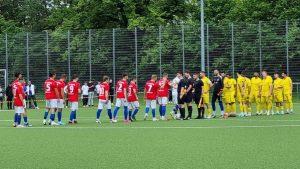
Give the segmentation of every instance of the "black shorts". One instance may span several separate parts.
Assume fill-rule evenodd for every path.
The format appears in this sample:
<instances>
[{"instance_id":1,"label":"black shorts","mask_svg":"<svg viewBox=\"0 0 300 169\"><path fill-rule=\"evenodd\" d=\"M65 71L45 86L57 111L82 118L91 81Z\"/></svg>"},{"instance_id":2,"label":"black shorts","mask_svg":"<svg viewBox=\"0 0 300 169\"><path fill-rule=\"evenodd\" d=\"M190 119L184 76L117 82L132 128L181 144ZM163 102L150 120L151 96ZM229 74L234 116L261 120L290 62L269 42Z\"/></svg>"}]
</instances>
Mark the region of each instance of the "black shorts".
<instances>
[{"instance_id":1,"label":"black shorts","mask_svg":"<svg viewBox=\"0 0 300 169\"><path fill-rule=\"evenodd\" d=\"M193 99L192 95L184 95L181 99L179 95L178 98L178 104L183 104L187 103L187 104L191 103Z\"/></svg>"}]
</instances>

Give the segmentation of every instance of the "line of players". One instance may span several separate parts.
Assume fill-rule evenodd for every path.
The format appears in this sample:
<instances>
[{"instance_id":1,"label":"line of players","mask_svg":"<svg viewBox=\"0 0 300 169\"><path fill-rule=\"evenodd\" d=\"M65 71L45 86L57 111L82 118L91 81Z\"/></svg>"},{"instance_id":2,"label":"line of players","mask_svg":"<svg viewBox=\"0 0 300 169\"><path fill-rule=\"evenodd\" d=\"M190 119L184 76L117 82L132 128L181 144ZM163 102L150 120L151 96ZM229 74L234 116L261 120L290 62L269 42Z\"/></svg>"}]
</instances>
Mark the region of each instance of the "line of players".
<instances>
[{"instance_id":1,"label":"line of players","mask_svg":"<svg viewBox=\"0 0 300 169\"><path fill-rule=\"evenodd\" d=\"M166 108L168 101L169 90L172 86L173 101L175 105L171 114L176 119L183 119L187 120L192 118L192 100L196 103L198 111L197 119L216 117L214 102L219 99L221 111L221 116L227 117L230 116L236 116L236 98L239 104L241 113L238 116L251 116L251 103L255 103L258 115L265 114L269 115L274 113L272 108L273 102L273 98L276 105L276 113L284 114L283 108L284 102L288 114L292 112L292 79L284 72L281 79L278 73L274 74L274 80L268 75L266 71L262 71L262 80L258 73L254 73L254 77L250 80L241 72L237 72L237 80L233 79L229 73L225 75L221 76L217 70L214 70L215 77L212 83L206 76L205 72L195 73L191 76L189 70L183 74L179 72L176 77L172 82L168 80L168 75L164 74L162 78L158 81L156 75L152 75L150 80L146 82L144 89L144 97L146 104L145 114L144 119L147 119L150 108L152 113L152 120L157 122L156 113L156 103L158 102L159 106L160 120L166 120ZM45 81L44 85L46 104L46 109L44 116L43 124L46 125L48 116L50 112L49 125L63 125L62 120L62 110L64 107L65 93L67 93L71 111L69 121L70 124L77 123L78 98L81 92L77 74L73 75L72 80L66 86L66 75L64 74L56 81L56 73L49 73L49 78ZM124 122L128 123L136 120L136 115L139 110L138 91L135 78L131 79L129 85L127 82L129 76L125 73L116 85L116 104L113 113L109 95L109 77L104 75L99 91L99 100L98 109L96 113L96 122L101 124L100 117L103 109L105 106L109 118L113 123L117 122L117 117L120 107L124 107ZM25 109L24 94L23 88L21 83L22 77L21 73L15 73L16 80L13 83L14 103L15 109L14 126L21 126L21 115L23 115L24 122L24 126L30 126ZM212 102L213 106L213 115L210 106L209 97L210 89L213 86L217 87L217 92L213 92ZM225 103L225 112L223 111L222 100L222 96ZM185 116L185 105L188 110L188 116ZM55 113L57 113L58 124L55 121ZM180 113L176 113L179 109Z\"/></svg>"}]
</instances>

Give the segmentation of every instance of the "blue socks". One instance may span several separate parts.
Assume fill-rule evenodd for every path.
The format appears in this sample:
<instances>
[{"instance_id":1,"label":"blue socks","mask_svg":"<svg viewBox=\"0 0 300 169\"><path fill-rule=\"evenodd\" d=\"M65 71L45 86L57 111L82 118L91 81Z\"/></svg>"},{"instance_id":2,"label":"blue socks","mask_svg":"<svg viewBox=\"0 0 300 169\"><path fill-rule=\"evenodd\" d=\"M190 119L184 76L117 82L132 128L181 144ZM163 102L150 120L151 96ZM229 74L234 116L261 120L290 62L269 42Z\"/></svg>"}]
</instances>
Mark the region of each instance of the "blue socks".
<instances>
[{"instance_id":1,"label":"blue socks","mask_svg":"<svg viewBox=\"0 0 300 169\"><path fill-rule=\"evenodd\" d=\"M102 111L102 109L98 109L96 115L96 119L99 119Z\"/></svg>"},{"instance_id":2,"label":"blue socks","mask_svg":"<svg viewBox=\"0 0 300 169\"><path fill-rule=\"evenodd\" d=\"M21 114L18 114L17 117L17 125L20 125L21 123Z\"/></svg>"},{"instance_id":3,"label":"blue socks","mask_svg":"<svg viewBox=\"0 0 300 169\"><path fill-rule=\"evenodd\" d=\"M133 117L135 117L139 110L140 109L136 108L133 113L132 116Z\"/></svg>"},{"instance_id":4,"label":"blue socks","mask_svg":"<svg viewBox=\"0 0 300 169\"><path fill-rule=\"evenodd\" d=\"M152 109L152 117L155 118L155 113L156 109Z\"/></svg>"},{"instance_id":5,"label":"blue socks","mask_svg":"<svg viewBox=\"0 0 300 169\"><path fill-rule=\"evenodd\" d=\"M74 120L75 111L71 111L70 113L70 117L69 120L72 121Z\"/></svg>"},{"instance_id":6,"label":"blue socks","mask_svg":"<svg viewBox=\"0 0 300 169\"><path fill-rule=\"evenodd\" d=\"M129 110L128 113L128 114L131 119L132 115L132 110Z\"/></svg>"},{"instance_id":7,"label":"blue socks","mask_svg":"<svg viewBox=\"0 0 300 169\"><path fill-rule=\"evenodd\" d=\"M115 107L113 117L116 118L118 111L120 107Z\"/></svg>"},{"instance_id":8,"label":"blue socks","mask_svg":"<svg viewBox=\"0 0 300 169\"><path fill-rule=\"evenodd\" d=\"M58 122L61 122L62 118L62 112L58 112L57 116L58 118Z\"/></svg>"},{"instance_id":9,"label":"blue socks","mask_svg":"<svg viewBox=\"0 0 300 169\"><path fill-rule=\"evenodd\" d=\"M166 114L166 106L164 105L160 107L163 107L161 108L162 114L161 112L162 116L165 116Z\"/></svg>"},{"instance_id":10,"label":"blue socks","mask_svg":"<svg viewBox=\"0 0 300 169\"><path fill-rule=\"evenodd\" d=\"M74 117L73 117L75 121L77 118L76 109L74 112Z\"/></svg>"},{"instance_id":11,"label":"blue socks","mask_svg":"<svg viewBox=\"0 0 300 169\"><path fill-rule=\"evenodd\" d=\"M161 106L160 104L159 109L160 116L163 116L162 104Z\"/></svg>"},{"instance_id":12,"label":"blue socks","mask_svg":"<svg viewBox=\"0 0 300 169\"><path fill-rule=\"evenodd\" d=\"M108 115L110 120L112 119L112 113L111 109L108 109L107 112Z\"/></svg>"},{"instance_id":13,"label":"blue socks","mask_svg":"<svg viewBox=\"0 0 300 169\"><path fill-rule=\"evenodd\" d=\"M128 107L126 106L124 106L124 120L127 120L128 118Z\"/></svg>"},{"instance_id":14,"label":"blue socks","mask_svg":"<svg viewBox=\"0 0 300 169\"><path fill-rule=\"evenodd\" d=\"M19 114L15 113L14 118L14 123L17 123L18 121L18 115Z\"/></svg>"},{"instance_id":15,"label":"blue socks","mask_svg":"<svg viewBox=\"0 0 300 169\"><path fill-rule=\"evenodd\" d=\"M23 116L24 124L27 124L28 123L28 119L27 116Z\"/></svg>"},{"instance_id":16,"label":"blue socks","mask_svg":"<svg viewBox=\"0 0 300 169\"><path fill-rule=\"evenodd\" d=\"M224 108L222 100L221 101L220 99L219 104L221 111L224 111Z\"/></svg>"},{"instance_id":17,"label":"blue socks","mask_svg":"<svg viewBox=\"0 0 300 169\"><path fill-rule=\"evenodd\" d=\"M54 114L50 114L50 121L54 121L55 119L55 114L53 113Z\"/></svg>"},{"instance_id":18,"label":"blue socks","mask_svg":"<svg viewBox=\"0 0 300 169\"><path fill-rule=\"evenodd\" d=\"M150 109L151 108L147 107L145 109L145 113L147 113L148 115L148 113Z\"/></svg>"},{"instance_id":19,"label":"blue socks","mask_svg":"<svg viewBox=\"0 0 300 169\"><path fill-rule=\"evenodd\" d=\"M45 111L44 116L44 120L46 120L48 116L48 113L50 112Z\"/></svg>"}]
</instances>

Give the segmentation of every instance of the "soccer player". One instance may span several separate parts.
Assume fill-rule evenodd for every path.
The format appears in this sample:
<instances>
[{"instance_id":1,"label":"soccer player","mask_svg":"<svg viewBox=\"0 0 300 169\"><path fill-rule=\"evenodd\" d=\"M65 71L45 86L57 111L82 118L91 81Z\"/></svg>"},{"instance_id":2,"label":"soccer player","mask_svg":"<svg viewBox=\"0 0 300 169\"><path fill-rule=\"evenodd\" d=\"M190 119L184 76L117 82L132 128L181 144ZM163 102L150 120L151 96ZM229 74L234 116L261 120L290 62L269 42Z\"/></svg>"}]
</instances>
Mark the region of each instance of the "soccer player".
<instances>
[{"instance_id":1,"label":"soccer player","mask_svg":"<svg viewBox=\"0 0 300 169\"><path fill-rule=\"evenodd\" d=\"M225 105L226 105L225 108L224 118L227 118L229 116L236 116L236 107L235 103L236 87L236 80L232 78L231 74L229 73L227 73L226 78L224 78L223 82L224 84L223 93Z\"/></svg>"},{"instance_id":2,"label":"soccer player","mask_svg":"<svg viewBox=\"0 0 300 169\"><path fill-rule=\"evenodd\" d=\"M203 71L200 72L201 79L203 82L202 95L203 105L204 103L205 108L207 111L206 118L211 118L211 109L209 103L210 105L209 98L209 93L211 86L212 88L212 83L209 79L209 78L206 77L206 73Z\"/></svg>"},{"instance_id":3,"label":"soccer player","mask_svg":"<svg viewBox=\"0 0 300 169\"><path fill-rule=\"evenodd\" d=\"M151 78L151 80L147 81L144 88L144 99L146 100L146 104L144 120L146 120L147 119L150 108L152 109L152 121L156 121L159 119L157 119L155 114L156 112L156 107L157 91L159 87L158 83L156 83L157 79L157 75L152 75Z\"/></svg>"},{"instance_id":4,"label":"soccer player","mask_svg":"<svg viewBox=\"0 0 300 169\"><path fill-rule=\"evenodd\" d=\"M273 81L272 77L268 75L267 71L263 70L265 71L262 71L262 75L263 79L262 80L260 94L261 92L261 106L262 110L260 114L264 114L270 115L270 113L272 109L272 99Z\"/></svg>"},{"instance_id":5,"label":"soccer player","mask_svg":"<svg viewBox=\"0 0 300 169\"><path fill-rule=\"evenodd\" d=\"M77 75L78 74L74 74L72 78L72 81L68 83L67 88L68 98L69 104L70 102L70 107L71 111L70 113L69 124L73 124L77 123L76 112L78 109L78 104L79 94L81 93L81 89L80 84L78 81L79 79Z\"/></svg>"},{"instance_id":6,"label":"soccer player","mask_svg":"<svg viewBox=\"0 0 300 169\"><path fill-rule=\"evenodd\" d=\"M66 85L65 81L67 76L65 75L67 74L62 74L59 80L56 81L57 85L58 93L59 93L59 97L57 101L57 111L58 123L59 125L63 125L62 120L62 111L64 107L64 99L65 101L64 94L65 96L64 91L64 89Z\"/></svg>"},{"instance_id":7,"label":"soccer player","mask_svg":"<svg viewBox=\"0 0 300 169\"><path fill-rule=\"evenodd\" d=\"M214 70L214 76L212 81L213 87L212 99L211 104L212 104L213 114L213 115L211 116L216 117L216 108L215 104L216 100L218 100L219 106L221 110L221 116L225 115L224 114L224 108L222 100L223 83L223 81L222 77L219 72L218 70Z\"/></svg>"},{"instance_id":8,"label":"soccer player","mask_svg":"<svg viewBox=\"0 0 300 169\"><path fill-rule=\"evenodd\" d=\"M281 114L284 114L283 105L283 81L279 76L279 74L275 72L274 75L273 90L273 94L274 100L276 107L276 114L280 114L279 111L281 111Z\"/></svg>"},{"instance_id":9,"label":"soccer player","mask_svg":"<svg viewBox=\"0 0 300 169\"><path fill-rule=\"evenodd\" d=\"M46 121L49 111L50 113L50 121L49 125L53 125L54 126L59 125L54 121L55 117L55 110L57 107L57 99L59 98L59 94L57 86L57 82L55 81L56 75L56 73L49 73L49 79L46 80L44 84L44 88L46 103L46 110L44 116L43 124L46 125Z\"/></svg>"},{"instance_id":10,"label":"soccer player","mask_svg":"<svg viewBox=\"0 0 300 169\"><path fill-rule=\"evenodd\" d=\"M287 72L283 72L282 74L283 82L283 88L284 98L284 102L285 108L287 113L292 113L293 111L292 93L293 89L293 85L292 80L287 74Z\"/></svg>"},{"instance_id":11,"label":"soccer player","mask_svg":"<svg viewBox=\"0 0 300 169\"><path fill-rule=\"evenodd\" d=\"M166 120L166 116L165 118L166 112L166 106L168 102L169 89L171 85L170 81L168 79L168 74L166 73L164 73L162 79L161 78L158 82L159 88L157 93L159 106L159 111L161 120Z\"/></svg>"},{"instance_id":12,"label":"soccer player","mask_svg":"<svg viewBox=\"0 0 300 169\"><path fill-rule=\"evenodd\" d=\"M182 72L178 72L176 76L172 81L172 101L174 105L172 112L170 113L171 115L174 119L178 118L177 115L178 115L177 112L179 108L178 101L178 94L177 89L178 91L178 85L180 81L183 77Z\"/></svg>"},{"instance_id":13,"label":"soccer player","mask_svg":"<svg viewBox=\"0 0 300 169\"><path fill-rule=\"evenodd\" d=\"M260 114L261 109L260 96L261 98L260 93L261 83L262 81L260 77L259 78L259 73L255 72L253 77L251 79L251 83L250 98L249 96L250 103L255 103L256 105L256 114Z\"/></svg>"},{"instance_id":14,"label":"soccer player","mask_svg":"<svg viewBox=\"0 0 300 169\"><path fill-rule=\"evenodd\" d=\"M111 102L109 98L109 88L110 90L109 81L109 77L107 76L103 76L103 81L99 86L99 94L98 99L99 97L98 109L96 115L96 123L97 123L101 124L100 120L100 116L102 111L104 107L104 105L107 109L107 113L111 122L112 122Z\"/></svg>"},{"instance_id":15,"label":"soccer player","mask_svg":"<svg viewBox=\"0 0 300 169\"><path fill-rule=\"evenodd\" d=\"M123 107L124 105L124 122L126 123L130 122L128 116L128 108L127 97L127 93L128 83L127 85L128 76L127 74L123 74L122 77L122 79L117 82L116 87L116 103L114 111L113 118L112 122L116 123L117 121L117 117L118 111L122 105Z\"/></svg>"},{"instance_id":16,"label":"soccer player","mask_svg":"<svg viewBox=\"0 0 300 169\"><path fill-rule=\"evenodd\" d=\"M179 82L178 87L178 93L179 99L178 97L178 102L180 106L180 119L183 120L190 120L192 117L192 105L191 103L193 99L193 92L192 94L193 86L193 81L191 77L190 73L187 69L184 74L184 78ZM188 115L189 116L185 117L185 105L187 106L188 110Z\"/></svg>"},{"instance_id":17,"label":"soccer player","mask_svg":"<svg viewBox=\"0 0 300 169\"><path fill-rule=\"evenodd\" d=\"M24 90L22 84L19 82L15 81L13 85L14 101L15 114L15 118L14 123L15 121L14 127L25 127L21 125L21 116L25 114L25 106L26 102L24 102L25 96ZM16 74L17 79L23 78L21 74Z\"/></svg>"},{"instance_id":18,"label":"soccer player","mask_svg":"<svg viewBox=\"0 0 300 169\"><path fill-rule=\"evenodd\" d=\"M201 97L202 99L202 89L203 85L204 85L202 80L199 77L199 73L194 73L193 76L194 81L192 82L194 82L193 87L193 98L198 110L198 116L194 119L203 119L204 117L204 111L205 113L204 109L203 104Z\"/></svg>"},{"instance_id":19,"label":"soccer player","mask_svg":"<svg viewBox=\"0 0 300 169\"><path fill-rule=\"evenodd\" d=\"M133 78L130 83L128 89L128 99L129 115L130 121L136 121L136 114L138 113L139 109L139 103L137 94L138 90L136 83L137 82L136 78Z\"/></svg>"},{"instance_id":20,"label":"soccer player","mask_svg":"<svg viewBox=\"0 0 300 169\"><path fill-rule=\"evenodd\" d=\"M251 80L243 74L243 76L245 79L245 89L243 99L245 107L244 106L245 112L244 111L245 115L244 113L245 116L250 116L252 115L251 112L250 98L251 86Z\"/></svg>"},{"instance_id":21,"label":"soccer player","mask_svg":"<svg viewBox=\"0 0 300 169\"><path fill-rule=\"evenodd\" d=\"M243 76L241 71L237 72L237 85L236 90L237 88L237 92L236 94L240 109L240 113L239 115L240 117L244 117L246 115L247 107L245 98L246 96L246 90L245 92L246 86L246 80Z\"/></svg>"}]
</instances>

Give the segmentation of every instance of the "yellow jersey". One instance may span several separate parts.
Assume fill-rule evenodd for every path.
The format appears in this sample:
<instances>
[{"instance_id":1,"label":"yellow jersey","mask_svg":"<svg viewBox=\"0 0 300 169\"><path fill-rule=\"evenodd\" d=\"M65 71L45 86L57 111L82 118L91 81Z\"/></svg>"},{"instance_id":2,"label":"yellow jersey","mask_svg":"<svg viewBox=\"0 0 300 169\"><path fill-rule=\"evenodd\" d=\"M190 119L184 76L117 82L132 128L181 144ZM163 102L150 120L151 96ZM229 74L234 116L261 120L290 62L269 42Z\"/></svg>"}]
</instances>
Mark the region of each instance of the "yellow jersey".
<instances>
[{"instance_id":1,"label":"yellow jersey","mask_svg":"<svg viewBox=\"0 0 300 169\"><path fill-rule=\"evenodd\" d=\"M208 94L209 91L211 86L211 82L209 78L205 77L204 77L201 79L203 83L204 84L202 88L203 92L203 94Z\"/></svg>"},{"instance_id":2,"label":"yellow jersey","mask_svg":"<svg viewBox=\"0 0 300 169\"><path fill-rule=\"evenodd\" d=\"M261 82L262 82L261 78L257 77L252 77L251 80L251 92L252 94L257 93L258 95L261 86Z\"/></svg>"},{"instance_id":3,"label":"yellow jersey","mask_svg":"<svg viewBox=\"0 0 300 169\"><path fill-rule=\"evenodd\" d=\"M232 92L230 93L235 92L236 80L231 78L232 79L226 78L223 83L224 83L224 87L223 92L225 93Z\"/></svg>"},{"instance_id":4,"label":"yellow jersey","mask_svg":"<svg viewBox=\"0 0 300 169\"><path fill-rule=\"evenodd\" d=\"M246 86L245 85L246 89L245 87L246 92L244 92L248 95L251 90L251 80L249 78L245 77L243 78L245 78L245 82Z\"/></svg>"},{"instance_id":5,"label":"yellow jersey","mask_svg":"<svg viewBox=\"0 0 300 169\"><path fill-rule=\"evenodd\" d=\"M291 88L292 84L292 81L290 77L287 77L282 79L283 83L283 90L284 94L291 94L292 90Z\"/></svg>"},{"instance_id":6,"label":"yellow jersey","mask_svg":"<svg viewBox=\"0 0 300 169\"><path fill-rule=\"evenodd\" d=\"M278 94L282 94L283 90L283 80L280 78L278 78L274 80L273 85L273 91L274 95Z\"/></svg>"},{"instance_id":7,"label":"yellow jersey","mask_svg":"<svg viewBox=\"0 0 300 169\"><path fill-rule=\"evenodd\" d=\"M261 86L261 96L269 96L271 95L270 90L271 85L272 87L273 80L271 76L268 76L264 79L262 79Z\"/></svg>"}]
</instances>

